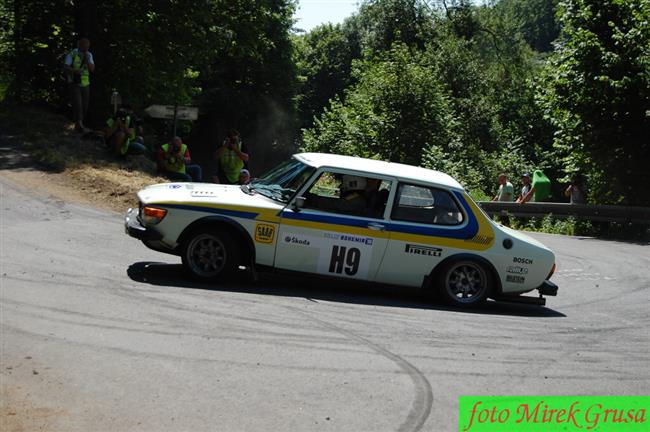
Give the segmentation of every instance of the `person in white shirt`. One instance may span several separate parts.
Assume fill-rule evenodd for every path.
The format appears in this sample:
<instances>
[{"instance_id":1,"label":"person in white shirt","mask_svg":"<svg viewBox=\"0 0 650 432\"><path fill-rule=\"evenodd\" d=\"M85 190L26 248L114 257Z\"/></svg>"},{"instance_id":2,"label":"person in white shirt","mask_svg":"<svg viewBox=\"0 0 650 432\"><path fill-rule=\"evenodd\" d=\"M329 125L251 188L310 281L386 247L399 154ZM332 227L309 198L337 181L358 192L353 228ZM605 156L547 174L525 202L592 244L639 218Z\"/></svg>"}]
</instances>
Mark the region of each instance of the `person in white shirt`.
<instances>
[{"instance_id":1,"label":"person in white shirt","mask_svg":"<svg viewBox=\"0 0 650 432\"><path fill-rule=\"evenodd\" d=\"M508 182L506 174L500 174L498 178L498 183L500 184L497 195L493 199L493 201L500 201L511 202L513 201L514 189L512 183Z\"/></svg>"}]
</instances>

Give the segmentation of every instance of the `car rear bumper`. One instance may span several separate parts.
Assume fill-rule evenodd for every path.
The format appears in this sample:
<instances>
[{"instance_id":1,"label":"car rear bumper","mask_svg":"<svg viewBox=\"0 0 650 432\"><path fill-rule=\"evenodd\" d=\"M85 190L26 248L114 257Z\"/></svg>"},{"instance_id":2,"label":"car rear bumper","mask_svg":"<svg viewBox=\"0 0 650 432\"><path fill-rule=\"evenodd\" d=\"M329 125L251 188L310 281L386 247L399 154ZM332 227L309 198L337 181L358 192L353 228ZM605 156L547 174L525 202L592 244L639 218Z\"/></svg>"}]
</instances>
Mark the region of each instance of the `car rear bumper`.
<instances>
[{"instance_id":1,"label":"car rear bumper","mask_svg":"<svg viewBox=\"0 0 650 432\"><path fill-rule=\"evenodd\" d=\"M513 294L515 295L502 295L494 296L493 299L496 300L514 303L526 304L544 306L546 303L546 299L542 296L557 296L558 286L549 280L545 280L537 289L539 293L539 297L535 297Z\"/></svg>"},{"instance_id":2,"label":"car rear bumper","mask_svg":"<svg viewBox=\"0 0 650 432\"><path fill-rule=\"evenodd\" d=\"M159 240L163 237L161 234L153 229L143 226L140 222L138 218L138 209L129 208L125 215L125 232L132 237L141 240Z\"/></svg>"},{"instance_id":3,"label":"car rear bumper","mask_svg":"<svg viewBox=\"0 0 650 432\"><path fill-rule=\"evenodd\" d=\"M558 286L552 282L548 280L546 280L536 289L539 291L540 295L555 296L557 295L558 290Z\"/></svg>"}]
</instances>

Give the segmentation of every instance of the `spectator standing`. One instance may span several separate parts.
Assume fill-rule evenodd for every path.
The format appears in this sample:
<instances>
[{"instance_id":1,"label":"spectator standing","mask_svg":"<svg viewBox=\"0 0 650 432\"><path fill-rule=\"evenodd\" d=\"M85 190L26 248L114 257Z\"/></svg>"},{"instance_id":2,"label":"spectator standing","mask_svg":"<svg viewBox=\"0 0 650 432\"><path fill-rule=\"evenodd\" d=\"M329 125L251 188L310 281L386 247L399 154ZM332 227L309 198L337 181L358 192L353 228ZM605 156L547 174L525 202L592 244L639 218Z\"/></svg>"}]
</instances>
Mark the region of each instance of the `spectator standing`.
<instances>
[{"instance_id":1,"label":"spectator standing","mask_svg":"<svg viewBox=\"0 0 650 432\"><path fill-rule=\"evenodd\" d=\"M531 180L530 175L529 173L523 173L522 176L523 187L522 187L520 195L516 201L518 203L525 203L524 199L529 196L528 200L532 199L534 202L534 196L529 194L532 188Z\"/></svg>"},{"instance_id":2,"label":"spectator standing","mask_svg":"<svg viewBox=\"0 0 650 432\"><path fill-rule=\"evenodd\" d=\"M157 159L159 172L171 180L188 182L195 181L200 182L202 179L202 171L200 166L195 164L191 164L191 160L189 150L187 145L183 143L180 137L176 136L172 138L171 143L167 143L161 146Z\"/></svg>"},{"instance_id":3,"label":"spectator standing","mask_svg":"<svg viewBox=\"0 0 650 432\"><path fill-rule=\"evenodd\" d=\"M222 145L215 151L214 156L218 163L218 172L214 179L216 181L223 184L238 184L241 170L245 168L249 160L249 156L247 148L242 144L239 132L235 130L230 130Z\"/></svg>"},{"instance_id":4,"label":"spectator standing","mask_svg":"<svg viewBox=\"0 0 650 432\"><path fill-rule=\"evenodd\" d=\"M498 201L511 202L513 201L514 189L512 183L508 182L506 174L501 173L498 178L499 187L498 192L495 196L492 201Z\"/></svg>"},{"instance_id":5,"label":"spectator standing","mask_svg":"<svg viewBox=\"0 0 650 432\"><path fill-rule=\"evenodd\" d=\"M565 192L565 196L570 198L570 204L586 204L587 191L585 186L581 175L577 174L571 178L571 184L566 188Z\"/></svg>"},{"instance_id":6,"label":"spectator standing","mask_svg":"<svg viewBox=\"0 0 650 432\"><path fill-rule=\"evenodd\" d=\"M66 55L64 68L67 73L70 94L73 110L73 115L75 123L75 129L78 131L86 131L84 124L88 109L90 94L90 73L95 71L95 65L93 55L89 50L90 42L88 38L83 38L78 41L78 47L74 49Z\"/></svg>"},{"instance_id":7,"label":"spectator standing","mask_svg":"<svg viewBox=\"0 0 650 432\"><path fill-rule=\"evenodd\" d=\"M551 195L551 182L541 170L535 170L533 173L532 185L527 193L523 196L523 187L522 192L523 198L520 197L519 203L534 202L539 202L546 201ZM527 176L529 183L531 177Z\"/></svg>"}]
</instances>

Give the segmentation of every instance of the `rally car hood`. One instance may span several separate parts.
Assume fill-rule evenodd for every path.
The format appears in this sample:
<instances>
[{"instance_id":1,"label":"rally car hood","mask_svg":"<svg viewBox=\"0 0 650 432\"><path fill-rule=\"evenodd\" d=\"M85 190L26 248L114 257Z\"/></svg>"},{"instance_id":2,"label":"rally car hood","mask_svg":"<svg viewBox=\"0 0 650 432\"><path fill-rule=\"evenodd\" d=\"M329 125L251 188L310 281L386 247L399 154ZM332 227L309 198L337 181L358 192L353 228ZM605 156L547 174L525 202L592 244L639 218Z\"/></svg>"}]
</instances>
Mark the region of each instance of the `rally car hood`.
<instances>
[{"instance_id":1,"label":"rally car hood","mask_svg":"<svg viewBox=\"0 0 650 432\"><path fill-rule=\"evenodd\" d=\"M230 207L234 206L273 210L280 210L285 205L256 193L250 194L243 191L239 185L227 185L204 183L163 183L149 186L139 191L137 196L142 204L180 204L201 206L205 205L213 207L222 205Z\"/></svg>"}]
</instances>

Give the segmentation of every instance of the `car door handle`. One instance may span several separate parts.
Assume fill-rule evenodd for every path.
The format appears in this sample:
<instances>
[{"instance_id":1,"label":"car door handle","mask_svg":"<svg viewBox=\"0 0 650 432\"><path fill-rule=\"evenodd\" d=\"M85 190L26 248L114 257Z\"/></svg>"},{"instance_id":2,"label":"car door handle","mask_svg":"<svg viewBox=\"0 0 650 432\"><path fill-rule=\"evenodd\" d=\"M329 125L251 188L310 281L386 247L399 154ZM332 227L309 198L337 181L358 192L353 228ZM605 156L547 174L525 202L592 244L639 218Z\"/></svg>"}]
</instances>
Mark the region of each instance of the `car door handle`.
<instances>
[{"instance_id":1,"label":"car door handle","mask_svg":"<svg viewBox=\"0 0 650 432\"><path fill-rule=\"evenodd\" d=\"M368 224L368 229L376 231L383 231L385 230L385 226L382 224L372 222Z\"/></svg>"}]
</instances>

